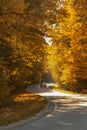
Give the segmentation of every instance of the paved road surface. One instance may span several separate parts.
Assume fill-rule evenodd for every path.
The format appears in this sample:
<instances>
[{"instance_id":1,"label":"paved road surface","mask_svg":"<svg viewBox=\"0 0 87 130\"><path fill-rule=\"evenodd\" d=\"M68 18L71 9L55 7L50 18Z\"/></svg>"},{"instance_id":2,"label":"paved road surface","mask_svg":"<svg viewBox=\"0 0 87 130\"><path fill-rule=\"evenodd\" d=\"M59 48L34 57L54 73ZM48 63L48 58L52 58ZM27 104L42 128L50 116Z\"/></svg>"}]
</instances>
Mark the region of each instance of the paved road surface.
<instances>
[{"instance_id":1,"label":"paved road surface","mask_svg":"<svg viewBox=\"0 0 87 130\"><path fill-rule=\"evenodd\" d=\"M34 121L35 122L30 123L26 123L22 125L18 125L6 128L1 128L0 130L87 130L87 97L85 96L77 95L62 93L50 90L49 88L44 88L34 87L34 86L30 88L27 88L27 91L35 92L43 96L45 96L53 102L54 102L54 109L49 114L42 118Z\"/></svg>"}]
</instances>

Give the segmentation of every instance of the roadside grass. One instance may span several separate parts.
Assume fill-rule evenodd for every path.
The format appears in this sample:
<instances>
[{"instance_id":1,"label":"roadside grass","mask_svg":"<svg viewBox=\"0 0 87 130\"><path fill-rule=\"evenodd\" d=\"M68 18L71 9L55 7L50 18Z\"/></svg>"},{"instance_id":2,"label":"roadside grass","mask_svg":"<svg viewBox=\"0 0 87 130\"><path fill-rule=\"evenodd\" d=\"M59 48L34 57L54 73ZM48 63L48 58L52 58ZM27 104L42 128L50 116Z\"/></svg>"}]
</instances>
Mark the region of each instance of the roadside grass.
<instances>
[{"instance_id":1,"label":"roadside grass","mask_svg":"<svg viewBox=\"0 0 87 130\"><path fill-rule=\"evenodd\" d=\"M15 94L11 96L12 100L12 103L8 106L6 106L0 109L0 126L4 126L18 121L29 118L35 116L35 114L39 112L39 111L45 107L46 103L47 103L45 98L35 94L31 93L23 92L25 93Z\"/></svg>"},{"instance_id":2,"label":"roadside grass","mask_svg":"<svg viewBox=\"0 0 87 130\"><path fill-rule=\"evenodd\" d=\"M57 91L66 93L71 94L78 94L78 92L75 92L63 89L59 87L58 88L58 84L54 84L54 85L49 86L50 88ZM79 93L82 94L87 95L87 90L84 90Z\"/></svg>"},{"instance_id":3,"label":"roadside grass","mask_svg":"<svg viewBox=\"0 0 87 130\"><path fill-rule=\"evenodd\" d=\"M62 89L60 87L59 88L57 84L56 84L52 86L48 86L52 89L60 92L71 94L77 94L77 92L74 92Z\"/></svg>"}]
</instances>

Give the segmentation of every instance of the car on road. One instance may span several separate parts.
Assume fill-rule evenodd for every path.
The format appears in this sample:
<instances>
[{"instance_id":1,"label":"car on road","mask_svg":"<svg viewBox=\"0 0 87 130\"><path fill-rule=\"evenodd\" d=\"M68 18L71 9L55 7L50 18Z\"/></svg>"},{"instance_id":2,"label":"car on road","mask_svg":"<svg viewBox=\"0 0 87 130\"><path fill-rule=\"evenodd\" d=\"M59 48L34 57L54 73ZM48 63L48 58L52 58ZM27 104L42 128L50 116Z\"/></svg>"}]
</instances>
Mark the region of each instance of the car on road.
<instances>
[{"instance_id":1,"label":"car on road","mask_svg":"<svg viewBox=\"0 0 87 130\"><path fill-rule=\"evenodd\" d=\"M40 86L42 88L46 88L46 82L45 81L41 81Z\"/></svg>"}]
</instances>

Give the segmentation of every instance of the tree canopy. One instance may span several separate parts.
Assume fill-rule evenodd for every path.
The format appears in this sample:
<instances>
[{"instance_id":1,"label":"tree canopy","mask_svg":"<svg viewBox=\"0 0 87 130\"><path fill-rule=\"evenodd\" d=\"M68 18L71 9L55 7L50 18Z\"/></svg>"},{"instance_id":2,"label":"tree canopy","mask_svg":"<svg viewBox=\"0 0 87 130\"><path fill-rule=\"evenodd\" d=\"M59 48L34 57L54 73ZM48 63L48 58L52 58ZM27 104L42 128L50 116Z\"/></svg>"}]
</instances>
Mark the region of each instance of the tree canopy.
<instances>
[{"instance_id":1,"label":"tree canopy","mask_svg":"<svg viewBox=\"0 0 87 130\"><path fill-rule=\"evenodd\" d=\"M83 89L87 89L87 43L86 45L87 39L87 1L85 0L82 1L74 0L21 0L0 0L0 71L0 102L3 98L3 95L7 96L15 89L21 88L27 85L27 84L39 82L41 81L44 71L50 70L52 74L55 81L57 81L62 88L70 90L79 92L83 90ZM51 39L52 45L49 47L44 38L45 37L50 37Z\"/></svg>"},{"instance_id":2,"label":"tree canopy","mask_svg":"<svg viewBox=\"0 0 87 130\"><path fill-rule=\"evenodd\" d=\"M87 20L86 22L87 16L87 9L86 5L87 1L85 0L78 2L80 1L72 0L67 0L64 2L64 6L59 9L60 13L56 20L57 20L55 26L53 30L52 28L49 32L53 38L53 46L51 46L51 53L48 57L48 58L51 63L49 63L52 70L53 76L60 85L63 88L74 91L78 91L79 92L83 90L83 89L87 89L87 49L87 27ZM54 64L51 64L52 63Z\"/></svg>"}]
</instances>

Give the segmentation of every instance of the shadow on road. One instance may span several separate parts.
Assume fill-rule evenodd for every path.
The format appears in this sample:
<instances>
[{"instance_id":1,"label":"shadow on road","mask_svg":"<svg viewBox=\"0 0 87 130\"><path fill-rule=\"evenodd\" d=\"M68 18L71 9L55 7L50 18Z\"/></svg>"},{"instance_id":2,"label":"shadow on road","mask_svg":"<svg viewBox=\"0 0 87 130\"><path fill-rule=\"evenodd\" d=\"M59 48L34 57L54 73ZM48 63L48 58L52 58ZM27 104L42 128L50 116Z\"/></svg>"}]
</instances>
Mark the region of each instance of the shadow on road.
<instances>
[{"instance_id":1,"label":"shadow on road","mask_svg":"<svg viewBox=\"0 0 87 130\"><path fill-rule=\"evenodd\" d=\"M45 130L43 129L47 130L47 128L50 128L50 130L87 130L87 106L85 106L81 105L87 103L86 99L85 101L81 99L76 99L70 98L66 96L62 96L64 97L50 97L52 101L53 100L57 105L57 107L53 113L51 113L48 115L41 121L37 121L37 122L32 124L31 128L33 129L31 130Z\"/></svg>"},{"instance_id":2,"label":"shadow on road","mask_svg":"<svg viewBox=\"0 0 87 130\"><path fill-rule=\"evenodd\" d=\"M43 120L39 121L38 121L35 123L31 124L30 128L33 130L45 130L43 129L47 130L48 127L51 130L87 130L87 97L79 95L69 94L62 93L58 92L55 92L51 90L48 88L45 89L37 87L38 88L28 88L29 93L30 92L34 92L46 97L47 98L51 100L51 101L55 103L56 106L53 112L47 115Z\"/></svg>"},{"instance_id":3,"label":"shadow on road","mask_svg":"<svg viewBox=\"0 0 87 130\"><path fill-rule=\"evenodd\" d=\"M27 122L27 123L16 126L11 128L1 129L0 130L49 130L47 129L52 130L87 130L87 97L79 95L69 94L58 92L52 90L48 88L40 88L40 86L38 85L31 85L26 88L26 91L32 93L36 93L42 96L44 96L49 99L49 100L55 104L55 106L53 110L48 114L44 117L42 115L42 117L35 120L34 119L32 123ZM48 108L49 110L49 107Z\"/></svg>"}]
</instances>

